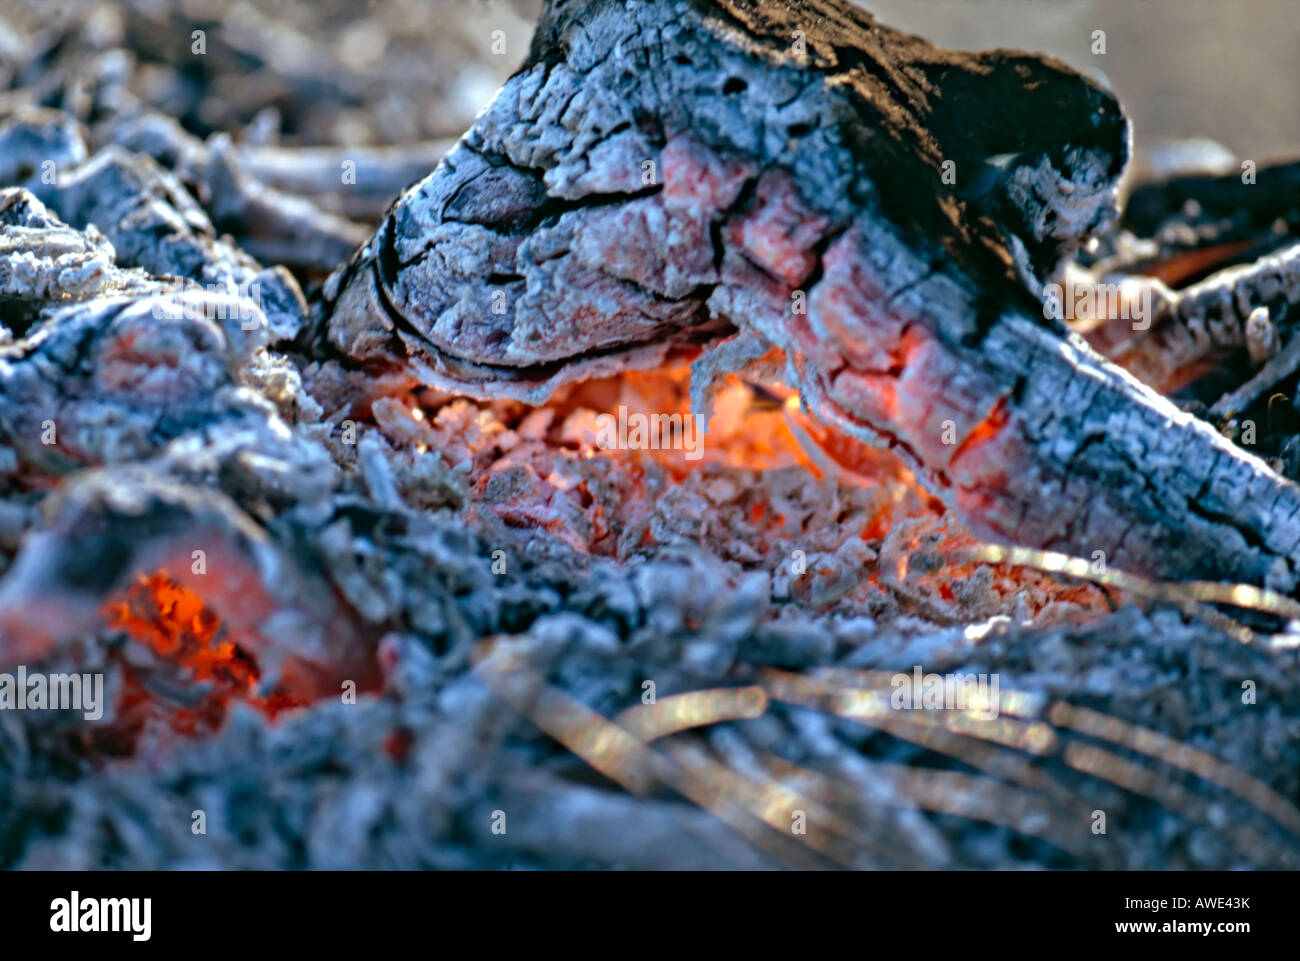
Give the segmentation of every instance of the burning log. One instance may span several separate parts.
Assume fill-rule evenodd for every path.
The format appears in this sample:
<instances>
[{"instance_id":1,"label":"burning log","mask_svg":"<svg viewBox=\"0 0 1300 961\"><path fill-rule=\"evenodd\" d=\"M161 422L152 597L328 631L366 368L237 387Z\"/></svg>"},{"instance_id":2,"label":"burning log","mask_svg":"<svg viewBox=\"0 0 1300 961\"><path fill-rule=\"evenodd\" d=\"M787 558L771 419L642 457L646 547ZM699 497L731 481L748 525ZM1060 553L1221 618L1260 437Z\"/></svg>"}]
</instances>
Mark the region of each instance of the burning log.
<instances>
[{"instance_id":1,"label":"burning log","mask_svg":"<svg viewBox=\"0 0 1300 961\"><path fill-rule=\"evenodd\" d=\"M373 238L329 286L328 344L360 363L401 362L425 384L478 396L541 400L565 382L662 362L676 350L735 337L784 352L786 376L810 410L836 428L892 449L982 536L1104 560L1120 568L1166 578L1219 577L1293 594L1300 585L1300 490L1257 459L1106 362L1062 326L1044 322L1040 293L1066 256L1115 216L1114 192L1128 152L1124 117L1112 96L1054 61L1005 53L953 54L881 26L846 4L674 3L671 11L592 0L549 5L527 61L438 170L404 194Z\"/></svg>"}]
</instances>

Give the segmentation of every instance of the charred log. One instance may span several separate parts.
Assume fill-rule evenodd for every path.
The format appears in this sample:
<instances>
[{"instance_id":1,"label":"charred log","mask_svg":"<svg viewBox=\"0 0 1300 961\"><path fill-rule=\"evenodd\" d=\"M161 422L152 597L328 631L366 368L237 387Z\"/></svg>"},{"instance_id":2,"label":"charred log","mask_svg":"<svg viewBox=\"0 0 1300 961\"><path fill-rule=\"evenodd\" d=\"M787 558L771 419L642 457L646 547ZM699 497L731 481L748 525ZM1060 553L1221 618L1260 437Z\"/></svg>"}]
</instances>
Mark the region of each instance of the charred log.
<instances>
[{"instance_id":1,"label":"charred log","mask_svg":"<svg viewBox=\"0 0 1300 961\"><path fill-rule=\"evenodd\" d=\"M1259 461L1110 365L1064 329L1043 321L1039 294L1061 260L1115 215L1114 188L1127 156L1125 119L1111 96L1055 62L1009 53L955 55L881 26L844 3L813 3L795 11L770 4L677 2L667 18L661 10L597 1L549 6L527 62L443 165L400 199L373 239L332 283L327 327L329 343L358 362L399 358L426 384L475 394L541 400L561 383L631 366L661 363L667 351L741 330L786 354L788 376L811 410L838 428L894 450L981 534L1016 543L1107 559L1118 567L1165 577L1216 577L1292 592L1300 585L1300 490Z\"/></svg>"}]
</instances>

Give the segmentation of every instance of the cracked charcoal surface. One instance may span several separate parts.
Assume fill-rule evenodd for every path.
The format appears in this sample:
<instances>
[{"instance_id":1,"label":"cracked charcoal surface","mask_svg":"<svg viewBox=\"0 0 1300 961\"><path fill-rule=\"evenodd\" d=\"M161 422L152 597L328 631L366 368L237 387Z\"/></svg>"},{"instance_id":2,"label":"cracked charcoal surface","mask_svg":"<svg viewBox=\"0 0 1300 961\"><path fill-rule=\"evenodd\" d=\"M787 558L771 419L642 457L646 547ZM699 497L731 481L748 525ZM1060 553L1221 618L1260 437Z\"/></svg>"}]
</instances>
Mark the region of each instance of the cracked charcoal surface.
<instances>
[{"instance_id":1,"label":"cracked charcoal surface","mask_svg":"<svg viewBox=\"0 0 1300 961\"><path fill-rule=\"evenodd\" d=\"M402 195L375 235L327 288L326 342L360 364L401 363L426 385L481 396L542 401L562 383L661 363L684 343L717 342L736 330L785 353L787 378L811 410L838 429L891 449L980 536L1083 557L1099 549L1120 569L1174 579L1225 578L1291 594L1300 582L1300 489L1251 454L1107 364L1078 338L1043 324L1038 292L1063 259L1115 218L1114 189L1129 153L1127 122L1113 96L1058 63L1009 52L954 54L880 25L843 4L673 3L670 8L594 2L547 8L529 57L438 169ZM793 53L787 37L807 20L807 51ZM942 179L948 163L964 172L952 189Z\"/></svg>"},{"instance_id":2,"label":"cracked charcoal surface","mask_svg":"<svg viewBox=\"0 0 1300 961\"><path fill-rule=\"evenodd\" d=\"M681 381L610 379L560 386L543 408L423 390L403 365L383 362L387 333L360 367L356 341L326 351L312 338L325 292L320 264L260 258L304 225L328 252L346 235L341 208L270 223L216 210L213 173L233 162L247 183L261 175L221 137L253 119L236 97L187 86L153 99L123 51L149 52L141 32L148 5L117 4L101 23L47 27L47 43L6 64L11 88L39 102L0 110L0 144L15 144L0 209L0 573L0 663L105 672L114 707L93 730L74 717L0 711L0 865L9 868L587 868L771 868L822 860L732 828L667 788L636 795L601 776L509 706L481 669L485 639L499 637L534 677L607 718L640 704L646 678L661 696L752 683L768 668L817 677L819 669L997 672L1003 691L1018 690L1060 750L1035 753L943 731L918 739L777 701L757 720L724 722L668 739L758 780L778 761L813 772L860 835L841 862L855 867L1296 867L1300 833L1286 810L1300 795L1300 684L1294 651L1241 644L1218 628L1167 608L1109 607L1099 590L985 565L955 564L953 550L971 539L960 519L908 481L901 467L853 448L833 452L874 473L874 483L778 450L764 468L711 455L693 468L671 458L583 449L593 413L619 402L687 403ZM450 300L487 291L457 278L532 266L510 301L570 316L587 303L654 289L643 333L686 324L700 340L727 333L697 312L699 298L762 296L773 277L801 281L836 219L793 209L788 183L678 143L665 148L663 190L641 191L639 131L631 127L562 159L566 144L533 134L495 146L511 163L485 161L472 134L457 155L480 192L448 197L457 244L431 254L422 222L386 221L389 242ZM195 590L256 659L264 680L313 703L275 718L236 699L216 730L189 736L158 719L134 728L118 697L139 683L164 707L198 696L176 667L102 621L103 603L158 568ZM1236 769L1224 784L1070 726L1057 701L1147 728ZM511 364L513 338L472 340L464 318L491 316L430 314L400 337L441 338ZM305 140L337 146L364 109L316 107L293 118ZM330 77L342 103L385 104L372 67ZM581 158L590 148L636 158L633 183L601 182ZM599 328L538 324L561 353L589 335L596 351L612 346ZM644 236L668 219L682 240L651 264L638 254ZM725 236L719 263L709 224L737 202L756 213ZM322 81L314 66L303 75L265 73L302 104ZM306 5L291 4L277 26L317 41ZM687 55L734 60L757 85L765 72L696 38ZM41 184L36 159L49 154L63 170L57 184ZM208 550L209 574L186 574L196 543ZM555 91L580 94L558 62L549 67ZM613 211L574 198L635 194ZM794 230L791 246L763 249L764 232ZM1004 347L1008 358L1041 347L1032 333ZM339 703L344 678L363 688L356 704ZM1090 834L1093 810L1108 812L1108 836ZM530 222L544 190L564 200ZM208 835L190 833L193 810L206 811ZM508 812L508 833L491 834L493 811ZM408 140L456 133L442 127L409 131ZM249 25L229 43L260 49ZM45 420L57 422L58 443L41 442ZM1257 703L1242 704L1242 682L1256 685ZM792 551L806 553L806 573L791 570ZM226 84L218 56L206 84ZM825 152L789 153L821 165Z\"/></svg>"}]
</instances>

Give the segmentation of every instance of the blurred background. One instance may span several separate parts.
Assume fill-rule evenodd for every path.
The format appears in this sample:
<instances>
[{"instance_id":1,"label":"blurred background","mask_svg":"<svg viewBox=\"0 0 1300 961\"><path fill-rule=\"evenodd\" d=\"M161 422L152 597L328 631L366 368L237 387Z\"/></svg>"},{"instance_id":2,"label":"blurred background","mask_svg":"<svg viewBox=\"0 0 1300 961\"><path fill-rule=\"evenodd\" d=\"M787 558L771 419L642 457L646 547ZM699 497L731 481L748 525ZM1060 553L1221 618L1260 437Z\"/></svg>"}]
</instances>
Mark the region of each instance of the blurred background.
<instances>
[{"instance_id":1,"label":"blurred background","mask_svg":"<svg viewBox=\"0 0 1300 961\"><path fill-rule=\"evenodd\" d=\"M103 49L126 48L141 66L131 82L135 92L200 134L245 130L245 136L289 143L388 144L457 136L523 58L540 0L53 0L0 0L0 91L27 85L13 73L41 67L30 53L56 41L58 25L86 18ZM1295 0L871 0L864 4L884 22L958 48L1015 47L1046 52L1108 80L1132 115L1139 145L1165 138L1210 137L1242 157L1263 160L1300 152L1300 3ZM204 29L207 54L193 57L191 33ZM1093 30L1105 30L1107 53L1092 54Z\"/></svg>"}]
</instances>

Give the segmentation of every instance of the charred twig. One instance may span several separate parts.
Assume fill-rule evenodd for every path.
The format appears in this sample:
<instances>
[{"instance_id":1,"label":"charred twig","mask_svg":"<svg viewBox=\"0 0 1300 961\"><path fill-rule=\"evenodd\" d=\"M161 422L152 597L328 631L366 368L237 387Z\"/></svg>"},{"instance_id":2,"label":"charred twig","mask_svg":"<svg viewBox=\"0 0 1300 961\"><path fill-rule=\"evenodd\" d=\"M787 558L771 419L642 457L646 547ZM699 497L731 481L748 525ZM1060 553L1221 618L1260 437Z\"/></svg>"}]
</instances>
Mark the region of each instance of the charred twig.
<instances>
[{"instance_id":1,"label":"charred twig","mask_svg":"<svg viewBox=\"0 0 1300 961\"><path fill-rule=\"evenodd\" d=\"M292 195L310 197L323 208L358 221L378 221L394 198L415 181L423 178L454 146L453 140L438 140L424 143L387 147L311 147L295 148L280 146L240 145L235 148L241 170L270 188ZM348 171L348 183L343 185L343 171Z\"/></svg>"},{"instance_id":2,"label":"charred twig","mask_svg":"<svg viewBox=\"0 0 1300 961\"><path fill-rule=\"evenodd\" d=\"M1262 307L1267 311L1266 319L1270 325L1287 317L1300 303L1300 245L1294 245L1250 264L1226 270L1161 302L1152 321L1152 328L1171 326L1180 328L1201 353L1185 352L1181 355L1190 363L1212 349L1249 346L1253 356L1262 353L1266 359L1268 349L1260 333L1251 329L1252 319Z\"/></svg>"},{"instance_id":3,"label":"charred twig","mask_svg":"<svg viewBox=\"0 0 1300 961\"><path fill-rule=\"evenodd\" d=\"M219 228L240 230L250 252L264 259L296 266L329 269L347 256L369 234L365 227L321 210L309 201L268 187L252 177L244 175L237 161L229 155L229 144L219 143L211 150L210 164L205 185L210 194L210 209Z\"/></svg>"},{"instance_id":4,"label":"charred twig","mask_svg":"<svg viewBox=\"0 0 1300 961\"><path fill-rule=\"evenodd\" d=\"M1181 372L1190 370L1224 352L1244 348L1251 361L1259 365L1271 360L1295 334L1294 314L1300 303L1300 245L1291 245L1249 264L1227 269L1175 294L1157 282L1151 285L1154 309L1138 331L1106 351L1108 356L1150 384L1163 385L1175 380ZM1285 370L1285 361L1275 361L1266 372L1261 370L1254 387L1243 387L1240 397L1225 398L1216 408L1226 413L1229 402L1235 411L1243 407L1242 399L1268 389L1276 371Z\"/></svg>"},{"instance_id":5,"label":"charred twig","mask_svg":"<svg viewBox=\"0 0 1300 961\"><path fill-rule=\"evenodd\" d=\"M1282 351L1269 359L1250 381L1219 399L1210 409L1209 413L1212 418L1226 419L1245 409L1260 399L1263 395L1300 370L1300 338L1293 338Z\"/></svg>"},{"instance_id":6,"label":"charred twig","mask_svg":"<svg viewBox=\"0 0 1300 961\"><path fill-rule=\"evenodd\" d=\"M368 229L346 218L355 210L367 219L376 219L392 194L411 181L401 178L412 169L413 159L402 151L393 151L393 160L375 159L372 151L349 152L348 162L367 164L346 174L352 186L344 189L345 160L334 160L331 182L321 165L331 152L318 150L302 152L281 148L236 146L224 135L216 135L203 143L168 118L146 112L116 121L111 130L112 143L150 156L203 199L215 226L236 236L251 252L264 259L298 268L327 270L349 255L368 233ZM433 150L415 150L415 158L427 158Z\"/></svg>"}]
</instances>

